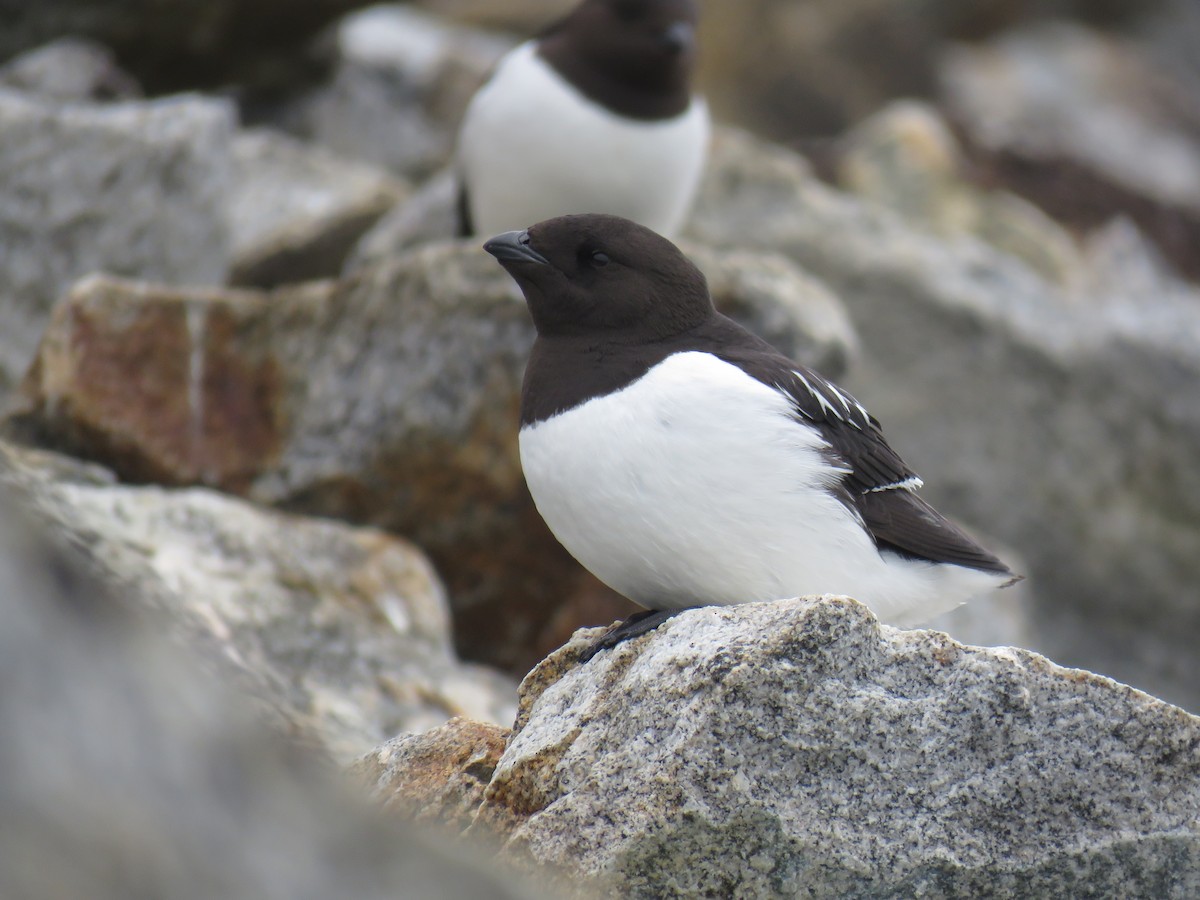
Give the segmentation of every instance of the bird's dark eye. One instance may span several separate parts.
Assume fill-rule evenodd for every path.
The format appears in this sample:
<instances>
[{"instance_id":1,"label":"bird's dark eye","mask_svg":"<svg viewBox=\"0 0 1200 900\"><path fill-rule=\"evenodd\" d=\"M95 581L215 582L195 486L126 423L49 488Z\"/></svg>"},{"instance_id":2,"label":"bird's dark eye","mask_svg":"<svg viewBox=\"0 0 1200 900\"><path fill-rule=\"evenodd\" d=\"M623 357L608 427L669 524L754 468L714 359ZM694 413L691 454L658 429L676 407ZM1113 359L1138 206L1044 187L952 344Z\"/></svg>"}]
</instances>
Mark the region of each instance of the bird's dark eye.
<instances>
[{"instance_id":1,"label":"bird's dark eye","mask_svg":"<svg viewBox=\"0 0 1200 900\"><path fill-rule=\"evenodd\" d=\"M597 250L592 253L590 257L592 264L597 267L602 267L608 264L610 260L607 254L602 251Z\"/></svg>"}]
</instances>

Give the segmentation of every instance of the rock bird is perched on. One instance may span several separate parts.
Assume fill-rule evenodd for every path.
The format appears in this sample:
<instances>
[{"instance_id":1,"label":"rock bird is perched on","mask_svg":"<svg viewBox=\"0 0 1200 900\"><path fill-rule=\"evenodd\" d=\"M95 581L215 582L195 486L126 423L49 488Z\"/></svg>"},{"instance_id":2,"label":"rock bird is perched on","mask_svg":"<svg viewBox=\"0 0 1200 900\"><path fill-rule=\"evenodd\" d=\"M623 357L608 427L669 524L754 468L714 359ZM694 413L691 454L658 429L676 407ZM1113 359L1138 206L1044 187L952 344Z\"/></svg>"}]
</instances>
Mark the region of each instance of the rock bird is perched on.
<instances>
[{"instance_id":1,"label":"rock bird is perched on","mask_svg":"<svg viewBox=\"0 0 1200 900\"><path fill-rule=\"evenodd\" d=\"M695 0L586 0L538 38L518 46L502 59L493 75L470 102L460 129L457 152L460 233L486 235L560 214L585 211L620 214L669 235L678 230L691 203L706 158L710 127L706 104L691 94L697 14Z\"/></svg>"},{"instance_id":2,"label":"rock bird is perched on","mask_svg":"<svg viewBox=\"0 0 1200 900\"><path fill-rule=\"evenodd\" d=\"M1016 580L1010 569L916 495L922 482L885 441L878 422L850 395L715 311L704 276L672 243L645 227L612 215L564 216L495 237L485 244L523 291L538 333L526 371L522 397L520 456L531 495L553 533L581 564L615 590L651 611L606 637L600 647L653 627L676 610L699 605L724 605L826 593L850 595L867 605L884 621L901 626L916 625L981 593Z\"/></svg>"}]
</instances>

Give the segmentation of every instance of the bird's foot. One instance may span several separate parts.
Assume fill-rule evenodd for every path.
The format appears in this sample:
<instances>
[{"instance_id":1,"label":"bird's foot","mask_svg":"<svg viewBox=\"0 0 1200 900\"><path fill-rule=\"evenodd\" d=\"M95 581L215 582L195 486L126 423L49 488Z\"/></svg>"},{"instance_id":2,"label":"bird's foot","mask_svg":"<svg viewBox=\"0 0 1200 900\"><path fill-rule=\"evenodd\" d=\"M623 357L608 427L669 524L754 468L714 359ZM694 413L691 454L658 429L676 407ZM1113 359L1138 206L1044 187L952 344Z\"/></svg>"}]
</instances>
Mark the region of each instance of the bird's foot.
<instances>
[{"instance_id":1,"label":"bird's foot","mask_svg":"<svg viewBox=\"0 0 1200 900\"><path fill-rule=\"evenodd\" d=\"M580 655L580 663L586 663L603 650L612 648L629 639L648 633L678 613L683 612L684 608L665 610L647 610L633 614L612 628L598 639Z\"/></svg>"}]
</instances>

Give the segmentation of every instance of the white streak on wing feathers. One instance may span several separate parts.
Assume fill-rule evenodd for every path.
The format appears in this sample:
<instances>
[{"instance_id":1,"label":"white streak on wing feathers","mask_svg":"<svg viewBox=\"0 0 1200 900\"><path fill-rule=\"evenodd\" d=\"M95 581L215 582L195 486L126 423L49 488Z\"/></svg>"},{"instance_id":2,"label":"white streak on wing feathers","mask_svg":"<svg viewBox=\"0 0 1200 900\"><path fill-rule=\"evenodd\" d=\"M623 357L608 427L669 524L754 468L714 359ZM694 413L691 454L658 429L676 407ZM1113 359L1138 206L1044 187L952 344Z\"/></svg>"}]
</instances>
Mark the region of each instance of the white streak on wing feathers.
<instances>
[{"instance_id":1,"label":"white streak on wing feathers","mask_svg":"<svg viewBox=\"0 0 1200 900\"><path fill-rule=\"evenodd\" d=\"M870 416L866 409L853 397L835 386L835 388L841 396L853 406L862 417L863 424L867 424L870 420ZM858 423L851 420L851 424L856 427L860 427Z\"/></svg>"},{"instance_id":2,"label":"white streak on wing feathers","mask_svg":"<svg viewBox=\"0 0 1200 900\"><path fill-rule=\"evenodd\" d=\"M854 428L861 430L871 420L866 410L858 401L835 385L828 382L824 383L845 411L844 415L835 408L828 400L823 391L818 390L800 370L793 370L793 375L800 381L811 396L818 401L823 411L829 416ZM860 423L853 415L855 410L863 417Z\"/></svg>"},{"instance_id":3,"label":"white streak on wing feathers","mask_svg":"<svg viewBox=\"0 0 1200 900\"><path fill-rule=\"evenodd\" d=\"M891 491L892 490L906 490L911 492L920 489L923 485L923 480L918 476L914 475L904 480L886 485L873 487L868 490L868 493Z\"/></svg>"},{"instance_id":4,"label":"white streak on wing feathers","mask_svg":"<svg viewBox=\"0 0 1200 900\"><path fill-rule=\"evenodd\" d=\"M798 370L793 370L793 374L799 379L812 397L817 400L823 411L833 418L843 422L844 420L842 416L829 402L823 393L816 390L803 373Z\"/></svg>"}]
</instances>

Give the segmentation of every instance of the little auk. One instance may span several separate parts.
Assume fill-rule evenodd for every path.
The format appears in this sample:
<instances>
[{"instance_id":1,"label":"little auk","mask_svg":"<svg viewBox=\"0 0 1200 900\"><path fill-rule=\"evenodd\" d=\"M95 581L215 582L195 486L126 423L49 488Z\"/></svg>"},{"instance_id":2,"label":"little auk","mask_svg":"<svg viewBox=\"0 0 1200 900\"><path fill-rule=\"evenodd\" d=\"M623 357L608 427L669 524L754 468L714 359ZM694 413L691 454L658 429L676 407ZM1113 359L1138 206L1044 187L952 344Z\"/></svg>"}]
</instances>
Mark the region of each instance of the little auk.
<instances>
[{"instance_id":1,"label":"little auk","mask_svg":"<svg viewBox=\"0 0 1200 900\"><path fill-rule=\"evenodd\" d=\"M614 216L589 214L558 217L492 238L484 246L517 281L538 331L523 380L519 449L524 475L537 508L554 535L579 562L610 587L649 611L630 618L596 644L586 656L650 629L681 609L828 593L848 595L868 605L881 620L904 627L916 625L976 595L1018 580L1008 567L918 496L921 480L886 442L878 421L851 395L715 311L704 276L673 243L642 225Z\"/></svg>"},{"instance_id":2,"label":"little auk","mask_svg":"<svg viewBox=\"0 0 1200 900\"><path fill-rule=\"evenodd\" d=\"M670 235L680 228L698 184L707 153L710 125L705 102L691 93L697 12L695 0L584 0L572 12L535 39L522 44L503 57L489 81L472 98L459 129L456 164L460 192L458 210L460 235L487 235L565 213L598 212L619 214Z\"/></svg>"}]
</instances>

